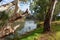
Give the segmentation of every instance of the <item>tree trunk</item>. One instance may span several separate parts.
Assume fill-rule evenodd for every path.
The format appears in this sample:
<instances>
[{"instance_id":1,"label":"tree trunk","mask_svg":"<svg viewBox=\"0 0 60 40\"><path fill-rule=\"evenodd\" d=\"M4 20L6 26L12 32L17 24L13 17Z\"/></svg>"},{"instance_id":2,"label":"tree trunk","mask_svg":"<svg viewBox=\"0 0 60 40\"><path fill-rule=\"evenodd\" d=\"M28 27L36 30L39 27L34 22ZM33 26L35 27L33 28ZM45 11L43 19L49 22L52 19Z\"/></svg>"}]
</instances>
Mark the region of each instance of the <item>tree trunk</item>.
<instances>
[{"instance_id":1,"label":"tree trunk","mask_svg":"<svg viewBox=\"0 0 60 40\"><path fill-rule=\"evenodd\" d=\"M19 0L14 0L15 4L15 7L14 14L17 13L19 13L19 4L18 6Z\"/></svg>"},{"instance_id":2,"label":"tree trunk","mask_svg":"<svg viewBox=\"0 0 60 40\"><path fill-rule=\"evenodd\" d=\"M51 2L47 13L45 17L44 24L44 32L50 32L51 30L51 23L53 16L54 11L57 1L58 0L51 0Z\"/></svg>"}]
</instances>

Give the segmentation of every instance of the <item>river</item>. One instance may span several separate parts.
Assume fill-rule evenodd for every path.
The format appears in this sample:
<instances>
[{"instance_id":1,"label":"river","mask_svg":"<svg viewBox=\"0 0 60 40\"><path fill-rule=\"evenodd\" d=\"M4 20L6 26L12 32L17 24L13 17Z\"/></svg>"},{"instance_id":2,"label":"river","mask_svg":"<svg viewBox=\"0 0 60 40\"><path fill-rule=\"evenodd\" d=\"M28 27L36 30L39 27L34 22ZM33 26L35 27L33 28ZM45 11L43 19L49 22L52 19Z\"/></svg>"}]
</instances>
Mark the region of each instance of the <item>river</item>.
<instances>
[{"instance_id":1,"label":"river","mask_svg":"<svg viewBox=\"0 0 60 40\"><path fill-rule=\"evenodd\" d=\"M25 33L33 30L37 28L36 26L38 25L34 22L36 21L30 20L26 20L24 26L24 28L20 29L22 30L16 31L20 34L25 34Z\"/></svg>"}]
</instances>

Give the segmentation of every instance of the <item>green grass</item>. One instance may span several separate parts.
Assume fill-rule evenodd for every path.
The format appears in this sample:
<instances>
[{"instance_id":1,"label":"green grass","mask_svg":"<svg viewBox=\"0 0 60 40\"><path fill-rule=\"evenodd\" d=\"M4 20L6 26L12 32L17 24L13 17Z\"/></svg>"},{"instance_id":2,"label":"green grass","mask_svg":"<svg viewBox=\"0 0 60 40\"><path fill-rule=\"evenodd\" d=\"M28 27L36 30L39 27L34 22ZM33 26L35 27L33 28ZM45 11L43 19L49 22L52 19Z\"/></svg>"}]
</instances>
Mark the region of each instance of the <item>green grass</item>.
<instances>
[{"instance_id":1,"label":"green grass","mask_svg":"<svg viewBox=\"0 0 60 40\"><path fill-rule=\"evenodd\" d=\"M60 25L55 25L52 27L55 34L55 36L56 40L60 40Z\"/></svg>"}]
</instances>

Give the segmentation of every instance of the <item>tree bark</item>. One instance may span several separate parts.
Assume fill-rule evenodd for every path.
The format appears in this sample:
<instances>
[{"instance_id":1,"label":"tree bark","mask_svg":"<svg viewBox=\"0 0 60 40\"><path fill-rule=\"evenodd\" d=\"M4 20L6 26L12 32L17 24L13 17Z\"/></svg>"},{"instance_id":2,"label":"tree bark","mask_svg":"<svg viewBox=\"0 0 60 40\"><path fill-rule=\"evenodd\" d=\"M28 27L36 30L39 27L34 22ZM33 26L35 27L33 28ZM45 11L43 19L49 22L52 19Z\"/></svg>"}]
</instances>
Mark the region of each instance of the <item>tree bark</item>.
<instances>
[{"instance_id":1,"label":"tree bark","mask_svg":"<svg viewBox=\"0 0 60 40\"><path fill-rule=\"evenodd\" d=\"M42 31L46 32L50 32L51 30L51 23L53 16L54 11L57 1L58 0L51 0L50 6L47 13L45 17L44 24L44 30Z\"/></svg>"},{"instance_id":2,"label":"tree bark","mask_svg":"<svg viewBox=\"0 0 60 40\"><path fill-rule=\"evenodd\" d=\"M19 0L14 0L15 4L15 7L14 14L19 13L19 4L18 6Z\"/></svg>"}]
</instances>

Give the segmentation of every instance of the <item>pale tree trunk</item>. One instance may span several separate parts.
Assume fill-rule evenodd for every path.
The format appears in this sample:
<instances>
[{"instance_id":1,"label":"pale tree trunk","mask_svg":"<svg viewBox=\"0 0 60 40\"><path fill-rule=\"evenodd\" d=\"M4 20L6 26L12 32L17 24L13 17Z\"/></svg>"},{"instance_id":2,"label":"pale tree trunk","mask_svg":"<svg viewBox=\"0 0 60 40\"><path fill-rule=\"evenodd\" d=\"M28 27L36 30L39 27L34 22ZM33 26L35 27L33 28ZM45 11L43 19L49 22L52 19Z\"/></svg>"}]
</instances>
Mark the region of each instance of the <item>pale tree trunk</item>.
<instances>
[{"instance_id":1,"label":"pale tree trunk","mask_svg":"<svg viewBox=\"0 0 60 40\"><path fill-rule=\"evenodd\" d=\"M9 21L10 23L13 19L13 22L16 18L17 17L21 15L17 13L19 13L19 4L18 6L19 0L14 0L15 7L13 15L10 17Z\"/></svg>"},{"instance_id":2,"label":"pale tree trunk","mask_svg":"<svg viewBox=\"0 0 60 40\"><path fill-rule=\"evenodd\" d=\"M17 13L19 13L19 4L18 6L19 0L14 0L15 4L15 7L14 14Z\"/></svg>"},{"instance_id":3,"label":"pale tree trunk","mask_svg":"<svg viewBox=\"0 0 60 40\"><path fill-rule=\"evenodd\" d=\"M51 0L50 6L47 13L45 17L44 24L44 32L50 32L51 30L51 23L53 16L53 15L55 8L57 1L58 0Z\"/></svg>"}]
</instances>

